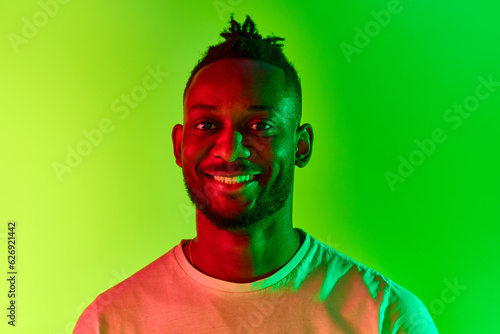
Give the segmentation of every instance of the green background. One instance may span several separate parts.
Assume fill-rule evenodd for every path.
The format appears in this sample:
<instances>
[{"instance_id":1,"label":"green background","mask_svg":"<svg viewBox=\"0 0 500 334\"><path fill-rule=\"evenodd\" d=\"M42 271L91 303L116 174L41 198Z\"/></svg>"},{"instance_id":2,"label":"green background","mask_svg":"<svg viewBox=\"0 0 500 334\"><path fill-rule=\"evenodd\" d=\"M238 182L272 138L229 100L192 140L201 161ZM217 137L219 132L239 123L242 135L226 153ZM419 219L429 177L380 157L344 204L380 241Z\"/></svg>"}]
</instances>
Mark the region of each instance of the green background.
<instances>
[{"instance_id":1,"label":"green background","mask_svg":"<svg viewBox=\"0 0 500 334\"><path fill-rule=\"evenodd\" d=\"M500 87L480 88L480 77L500 82L500 30L498 24L499 5L494 1L452 1L408 0L395 3L384 1L251 1L247 0L195 1L70 1L52 8L51 16L44 14L43 4L55 3L50 0L1 3L0 9L0 253L2 277L7 276L6 232L9 219L18 221L18 303L16 328L6 325L7 283L3 278L0 285L1 333L70 333L83 308L101 293L195 234L194 210L185 191L180 168L174 162L171 139L172 125L182 122L182 93L190 72L207 47L220 41L219 33L226 27L231 10L240 23L249 13L261 33L285 37L285 53L295 65L303 85L303 122L312 123L315 136L312 159L306 168L296 170L293 225L378 271L415 293L429 309L440 333L491 333L500 331L495 303L499 296L499 201ZM68 147L75 149L87 139L82 132L96 129L107 118L114 128L73 168L59 179L53 167L54 162L65 163ZM123 118L112 110L112 103L142 84L148 66L170 74ZM439 127L446 136L403 181L390 186L385 172L398 173L400 158L418 157L416 140L424 141ZM443 118L454 104L473 103L476 89L489 94L456 129ZM396 6L386 26L377 25L373 14ZM357 52L346 57L340 45L357 45ZM368 28L370 36L364 42L357 31ZM447 286L456 282L463 288L452 293ZM30 32L26 22L37 23Z\"/></svg>"}]
</instances>

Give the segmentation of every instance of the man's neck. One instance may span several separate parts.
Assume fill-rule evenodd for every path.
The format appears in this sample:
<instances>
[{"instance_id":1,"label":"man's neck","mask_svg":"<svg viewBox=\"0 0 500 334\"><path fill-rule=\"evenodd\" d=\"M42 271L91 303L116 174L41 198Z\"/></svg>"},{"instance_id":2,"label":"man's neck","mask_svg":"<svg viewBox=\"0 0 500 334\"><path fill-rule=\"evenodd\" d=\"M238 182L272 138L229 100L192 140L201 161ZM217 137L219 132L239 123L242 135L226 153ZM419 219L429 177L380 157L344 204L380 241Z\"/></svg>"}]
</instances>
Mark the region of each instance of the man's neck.
<instances>
[{"instance_id":1,"label":"man's neck","mask_svg":"<svg viewBox=\"0 0 500 334\"><path fill-rule=\"evenodd\" d=\"M274 218L274 222L270 221L260 225L264 227L250 232L240 231L236 233L216 229L201 213L197 212L197 237L189 244L185 245L184 251L188 258L197 269L209 276L230 282L245 283L252 282L270 276L286 264L295 254L300 246L300 237L298 232L293 228L291 219L278 219Z\"/></svg>"}]
</instances>

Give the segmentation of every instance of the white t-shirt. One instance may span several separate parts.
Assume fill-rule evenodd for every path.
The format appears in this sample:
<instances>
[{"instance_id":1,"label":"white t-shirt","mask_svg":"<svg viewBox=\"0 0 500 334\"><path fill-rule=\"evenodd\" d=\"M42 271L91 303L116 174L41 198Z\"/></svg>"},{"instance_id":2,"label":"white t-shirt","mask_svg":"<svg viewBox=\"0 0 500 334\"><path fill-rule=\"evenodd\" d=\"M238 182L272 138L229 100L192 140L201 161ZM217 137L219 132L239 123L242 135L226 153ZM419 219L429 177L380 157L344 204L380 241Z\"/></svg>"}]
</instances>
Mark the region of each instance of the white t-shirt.
<instances>
[{"instance_id":1,"label":"white t-shirt","mask_svg":"<svg viewBox=\"0 0 500 334\"><path fill-rule=\"evenodd\" d=\"M377 272L357 262L315 239L302 230L297 228L305 239L299 249L290 261L278 271L269 277L250 283L232 283L208 276L195 269L188 261L181 246L190 240L183 240L168 252L127 279L99 295L83 312L76 325L74 334L191 333L389 333L438 333L426 308L416 296Z\"/></svg>"}]
</instances>

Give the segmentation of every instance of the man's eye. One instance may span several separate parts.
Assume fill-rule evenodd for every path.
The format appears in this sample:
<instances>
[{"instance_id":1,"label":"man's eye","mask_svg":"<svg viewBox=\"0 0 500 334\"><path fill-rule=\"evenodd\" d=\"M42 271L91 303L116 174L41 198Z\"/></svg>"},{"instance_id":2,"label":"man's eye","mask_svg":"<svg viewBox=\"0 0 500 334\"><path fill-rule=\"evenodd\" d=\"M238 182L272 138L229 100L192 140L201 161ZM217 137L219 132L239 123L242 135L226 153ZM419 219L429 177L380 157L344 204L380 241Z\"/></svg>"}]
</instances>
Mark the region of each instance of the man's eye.
<instances>
[{"instance_id":1,"label":"man's eye","mask_svg":"<svg viewBox=\"0 0 500 334\"><path fill-rule=\"evenodd\" d=\"M213 129L214 126L213 123L209 122L201 122L197 124L196 123L195 127L200 130L209 130Z\"/></svg>"},{"instance_id":2,"label":"man's eye","mask_svg":"<svg viewBox=\"0 0 500 334\"><path fill-rule=\"evenodd\" d=\"M250 126L251 129L254 130L268 130L272 128L268 123L264 123L260 122L261 123L255 123Z\"/></svg>"}]
</instances>

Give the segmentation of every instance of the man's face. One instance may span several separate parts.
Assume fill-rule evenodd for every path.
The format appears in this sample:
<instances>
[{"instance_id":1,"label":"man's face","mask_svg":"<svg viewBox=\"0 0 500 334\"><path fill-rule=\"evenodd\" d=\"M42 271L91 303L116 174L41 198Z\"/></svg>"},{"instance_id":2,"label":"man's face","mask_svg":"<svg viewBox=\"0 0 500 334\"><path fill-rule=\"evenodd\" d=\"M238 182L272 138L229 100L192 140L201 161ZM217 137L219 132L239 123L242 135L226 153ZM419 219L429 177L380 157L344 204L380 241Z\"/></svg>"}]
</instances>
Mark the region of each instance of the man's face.
<instances>
[{"instance_id":1,"label":"man's face","mask_svg":"<svg viewBox=\"0 0 500 334\"><path fill-rule=\"evenodd\" d=\"M185 184L191 199L198 209L218 228L223 230L245 228L255 224L282 208L292 192L295 157L295 133L298 123L296 110L294 110L293 95L286 92L284 71L276 66L245 58L230 58L219 60L202 68L193 79L188 89L184 103L184 121L180 159L176 162L182 167Z\"/></svg>"}]
</instances>

